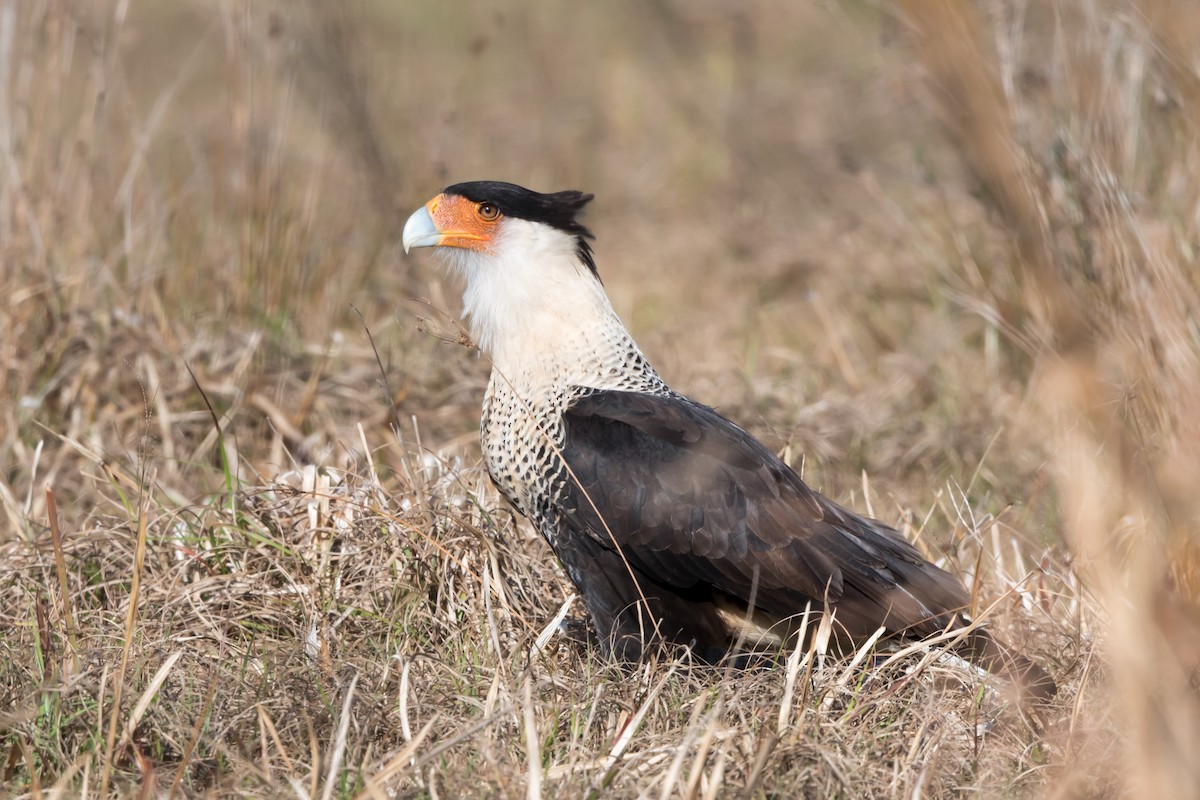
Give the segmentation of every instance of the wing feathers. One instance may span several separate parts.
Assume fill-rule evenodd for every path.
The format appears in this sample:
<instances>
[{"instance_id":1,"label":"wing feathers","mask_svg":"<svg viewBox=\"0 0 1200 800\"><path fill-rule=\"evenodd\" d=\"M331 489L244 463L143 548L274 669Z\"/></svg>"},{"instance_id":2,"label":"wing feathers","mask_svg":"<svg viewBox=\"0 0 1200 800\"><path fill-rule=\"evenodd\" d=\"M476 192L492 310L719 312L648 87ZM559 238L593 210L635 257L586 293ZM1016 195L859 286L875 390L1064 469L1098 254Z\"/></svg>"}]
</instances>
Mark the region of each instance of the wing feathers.
<instances>
[{"instance_id":1,"label":"wing feathers","mask_svg":"<svg viewBox=\"0 0 1200 800\"><path fill-rule=\"evenodd\" d=\"M787 466L750 435L709 408L680 397L597 390L573 404L565 415L566 436L563 454L573 478L561 503L563 533L576 537L579 551L559 554L565 561L587 551L621 558L622 568L637 576L652 610L672 616L664 635L692 645L704 659L723 653L743 621L753 586L755 619L783 636L807 604L836 607L835 628L852 642L870 636L881 624L888 632L921 639L960 623L970 597L960 581L927 560L892 528L843 509L812 490ZM1052 679L1038 666L998 642L982 629L972 632L957 648L963 655L1012 679L1029 699L1046 700L1056 692ZM605 616L617 587L602 588L593 603L585 586L580 585L600 628L627 632L632 624L622 616Z\"/></svg>"},{"instance_id":2,"label":"wing feathers","mask_svg":"<svg viewBox=\"0 0 1200 800\"><path fill-rule=\"evenodd\" d=\"M579 399L567 412L565 457L579 484L572 484L565 505L571 526L611 548L610 532L633 565L670 585L690 588L702 583L744 601L757 576L757 606L780 617L793 614L809 600L838 602L840 619L852 635L868 635L883 621L894 632L918 627L934 633L949 619L946 613L964 607L969 597L956 579L931 565L894 531L841 509L808 488L793 471L746 432L708 408L684 399L604 390Z\"/></svg>"}]
</instances>

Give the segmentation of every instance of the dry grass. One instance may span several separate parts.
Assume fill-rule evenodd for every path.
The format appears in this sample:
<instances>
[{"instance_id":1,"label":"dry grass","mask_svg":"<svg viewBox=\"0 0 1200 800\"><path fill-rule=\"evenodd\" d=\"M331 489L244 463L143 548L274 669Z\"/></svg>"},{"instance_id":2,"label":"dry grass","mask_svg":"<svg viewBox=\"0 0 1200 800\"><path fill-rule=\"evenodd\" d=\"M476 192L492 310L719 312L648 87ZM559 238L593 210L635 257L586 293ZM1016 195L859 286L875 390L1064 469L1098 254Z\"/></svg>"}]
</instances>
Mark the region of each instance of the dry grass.
<instances>
[{"instance_id":1,"label":"dry grass","mask_svg":"<svg viewBox=\"0 0 1200 800\"><path fill-rule=\"evenodd\" d=\"M932 796L1200 796L1200 497L1200 300L1195 249L1200 208L1200 9L1183 0L867 4L625 2L575 9L492 3L151 3L0 0L0 768L0 796ZM600 267L616 306L672 383L722 409L781 450L829 495L901 525L926 551L968 580L997 630L1050 668L1063 690L1044 720L1026 720L972 672L927 652L834 659L798 652L787 668L741 674L699 667L672 655L628 673L552 630L571 593L547 549L500 503L481 470L475 432L487 364L456 343L456 286L394 244L405 213L447 182L480 177L594 191Z\"/></svg>"}]
</instances>

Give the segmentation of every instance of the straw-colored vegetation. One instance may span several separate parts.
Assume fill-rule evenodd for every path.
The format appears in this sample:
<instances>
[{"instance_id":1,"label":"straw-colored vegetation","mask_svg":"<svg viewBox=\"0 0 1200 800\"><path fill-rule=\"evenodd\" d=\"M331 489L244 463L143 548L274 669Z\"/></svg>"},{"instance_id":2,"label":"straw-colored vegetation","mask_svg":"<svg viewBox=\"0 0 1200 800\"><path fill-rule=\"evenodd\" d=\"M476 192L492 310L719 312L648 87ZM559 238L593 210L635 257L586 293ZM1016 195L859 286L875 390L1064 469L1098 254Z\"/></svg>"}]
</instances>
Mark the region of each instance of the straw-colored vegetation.
<instances>
[{"instance_id":1,"label":"straw-colored vegetation","mask_svg":"<svg viewBox=\"0 0 1200 800\"><path fill-rule=\"evenodd\" d=\"M594 3L0 0L0 796L735 797L1200 796L1200 328L1200 7L1190 0ZM405 258L395 242L405 215L448 182L481 178L592 191L598 262L615 305L670 382L761 435L829 496L897 524L933 558L964 577L997 633L1045 665L1062 686L1041 718L1025 717L980 675L930 649L823 657L803 651L775 670L704 669L672 655L627 671L557 631L584 618L551 554L488 486L474 436L487 368L456 326L457 289L429 258Z\"/></svg>"}]
</instances>

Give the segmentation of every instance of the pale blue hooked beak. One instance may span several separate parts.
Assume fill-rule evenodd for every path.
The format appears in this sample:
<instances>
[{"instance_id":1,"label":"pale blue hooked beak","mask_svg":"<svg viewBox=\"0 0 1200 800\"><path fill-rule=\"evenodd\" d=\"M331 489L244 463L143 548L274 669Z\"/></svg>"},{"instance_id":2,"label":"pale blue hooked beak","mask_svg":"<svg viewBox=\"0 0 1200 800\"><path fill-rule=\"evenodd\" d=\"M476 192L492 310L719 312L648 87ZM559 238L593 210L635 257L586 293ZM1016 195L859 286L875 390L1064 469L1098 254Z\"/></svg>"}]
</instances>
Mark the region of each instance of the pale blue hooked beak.
<instances>
[{"instance_id":1,"label":"pale blue hooked beak","mask_svg":"<svg viewBox=\"0 0 1200 800\"><path fill-rule=\"evenodd\" d=\"M442 243L443 235L436 227L428 205L420 208L409 217L404 226L402 236L402 242L405 253L409 252L411 248L436 246Z\"/></svg>"}]
</instances>

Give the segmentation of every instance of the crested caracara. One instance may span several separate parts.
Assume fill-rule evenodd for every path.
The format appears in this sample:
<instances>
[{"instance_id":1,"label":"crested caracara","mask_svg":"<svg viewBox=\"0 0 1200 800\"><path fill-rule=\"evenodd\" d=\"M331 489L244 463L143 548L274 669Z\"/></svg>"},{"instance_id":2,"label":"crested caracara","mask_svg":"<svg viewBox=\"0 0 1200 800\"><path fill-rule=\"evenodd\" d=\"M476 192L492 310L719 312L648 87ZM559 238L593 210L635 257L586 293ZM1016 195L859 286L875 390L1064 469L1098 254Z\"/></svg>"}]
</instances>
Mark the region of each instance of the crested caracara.
<instances>
[{"instance_id":1,"label":"crested caracara","mask_svg":"<svg viewBox=\"0 0 1200 800\"><path fill-rule=\"evenodd\" d=\"M890 637L917 640L966 624L970 597L960 580L932 564L891 527L843 508L809 488L793 470L753 437L715 411L672 390L656 372L613 310L598 276L589 240L592 234L576 218L593 196L574 191L544 194L506 183L483 181L452 185L410 216L403 230L403 248L434 247L465 280L464 311L475 339L494 364L482 411L481 438L488 471L499 489L548 541L584 600L605 652L621 659L637 659L652 643L682 643L705 661L718 662L752 625L760 641L784 642L807 607L831 613L836 639L846 645L869 637L882 627ZM1046 700L1055 694L1055 683L1043 669L995 639L985 628L973 627L952 645L958 654L1013 681L1025 699Z\"/></svg>"}]
</instances>

